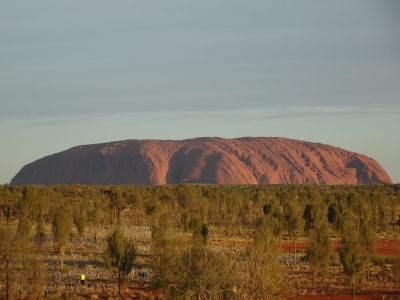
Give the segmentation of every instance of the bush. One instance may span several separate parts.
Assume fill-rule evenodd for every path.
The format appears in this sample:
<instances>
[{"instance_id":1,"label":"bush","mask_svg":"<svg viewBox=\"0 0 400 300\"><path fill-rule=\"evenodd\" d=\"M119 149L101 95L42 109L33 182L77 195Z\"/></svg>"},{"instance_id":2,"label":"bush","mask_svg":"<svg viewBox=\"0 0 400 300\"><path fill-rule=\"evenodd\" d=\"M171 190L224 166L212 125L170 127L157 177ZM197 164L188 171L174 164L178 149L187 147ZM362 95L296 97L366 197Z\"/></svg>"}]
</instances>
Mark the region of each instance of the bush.
<instances>
[{"instance_id":1,"label":"bush","mask_svg":"<svg viewBox=\"0 0 400 300\"><path fill-rule=\"evenodd\" d=\"M385 260L386 262L386 264L394 264L395 262L395 258L391 256L387 256Z\"/></svg>"},{"instance_id":2,"label":"bush","mask_svg":"<svg viewBox=\"0 0 400 300\"><path fill-rule=\"evenodd\" d=\"M386 263L386 257L384 256L375 256L372 258L372 262L373 262L375 266L383 267Z\"/></svg>"}]
</instances>

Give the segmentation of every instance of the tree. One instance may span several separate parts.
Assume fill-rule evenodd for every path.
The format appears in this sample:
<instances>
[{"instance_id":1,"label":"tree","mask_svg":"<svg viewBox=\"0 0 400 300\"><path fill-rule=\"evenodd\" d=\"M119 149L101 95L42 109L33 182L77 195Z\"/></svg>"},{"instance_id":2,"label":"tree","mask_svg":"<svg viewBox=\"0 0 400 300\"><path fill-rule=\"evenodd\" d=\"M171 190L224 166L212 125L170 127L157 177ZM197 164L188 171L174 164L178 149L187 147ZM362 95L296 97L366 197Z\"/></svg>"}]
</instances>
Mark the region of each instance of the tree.
<instances>
[{"instance_id":1,"label":"tree","mask_svg":"<svg viewBox=\"0 0 400 300\"><path fill-rule=\"evenodd\" d=\"M179 242L175 234L174 233L172 221L170 217L169 217L167 213L161 213L158 219L158 222L155 222L152 227L152 249L155 254L158 250L163 249L170 247L176 247Z\"/></svg>"},{"instance_id":2,"label":"tree","mask_svg":"<svg viewBox=\"0 0 400 300\"><path fill-rule=\"evenodd\" d=\"M371 258L375 253L377 249L378 243L377 237L375 232L372 229L368 222L364 220L361 221L360 232L360 242L367 256L367 280L369 283L369 273L370 275L369 268Z\"/></svg>"},{"instance_id":3,"label":"tree","mask_svg":"<svg viewBox=\"0 0 400 300\"><path fill-rule=\"evenodd\" d=\"M317 223L317 215L318 211L316 206L312 204L306 204L306 205L303 212L303 218L305 221L304 227L306 234L311 228L312 230L315 226L316 221Z\"/></svg>"},{"instance_id":4,"label":"tree","mask_svg":"<svg viewBox=\"0 0 400 300\"><path fill-rule=\"evenodd\" d=\"M345 272L349 278L351 282L353 289L353 299L355 299L355 283L356 279L364 270L367 259L363 253L361 243L359 238L355 236L355 228L348 228L348 229L342 239L344 246L343 248L339 249L339 256Z\"/></svg>"},{"instance_id":5,"label":"tree","mask_svg":"<svg viewBox=\"0 0 400 300\"><path fill-rule=\"evenodd\" d=\"M46 235L45 231L45 227L43 222L38 222L36 226L35 241L38 245L42 246Z\"/></svg>"},{"instance_id":6,"label":"tree","mask_svg":"<svg viewBox=\"0 0 400 300\"><path fill-rule=\"evenodd\" d=\"M42 222L44 221L49 209L50 204L49 201L51 196L53 192L51 188L47 186L48 187L42 187L38 190L35 205L31 206L33 211L32 213L34 217L37 222Z\"/></svg>"},{"instance_id":7,"label":"tree","mask_svg":"<svg viewBox=\"0 0 400 300\"><path fill-rule=\"evenodd\" d=\"M43 299L43 286L45 285L47 272L45 265L39 254L35 253L31 250L28 254L28 258L23 272L24 282L27 283L27 289L28 299L37 300Z\"/></svg>"},{"instance_id":8,"label":"tree","mask_svg":"<svg viewBox=\"0 0 400 300\"><path fill-rule=\"evenodd\" d=\"M20 286L21 285L26 285L28 293L28 299L42 299L43 291L43 286L45 281L46 269L38 252L34 250L31 246L30 240L32 225L29 219L23 216L19 221L14 240L16 244L16 248L13 254L13 259L18 267L17 267L20 272L21 276L18 276Z\"/></svg>"},{"instance_id":9,"label":"tree","mask_svg":"<svg viewBox=\"0 0 400 300\"><path fill-rule=\"evenodd\" d=\"M2 266L1 270L3 267L5 272L4 277L0 278L5 284L6 291L4 296L6 300L11 299L12 297L12 281L13 283L12 277L14 269L13 264L15 261L15 251L17 248L13 230L8 226L2 226L0 229L0 241L1 239L0 248L0 260Z\"/></svg>"},{"instance_id":10,"label":"tree","mask_svg":"<svg viewBox=\"0 0 400 300\"><path fill-rule=\"evenodd\" d=\"M208 229L207 225L202 222L202 218L200 216L196 216L192 218L191 218L188 225L189 229L192 234L192 238L194 242L194 243L201 244L201 243L206 244L208 235Z\"/></svg>"},{"instance_id":11,"label":"tree","mask_svg":"<svg viewBox=\"0 0 400 300\"><path fill-rule=\"evenodd\" d=\"M225 299L232 296L237 285L237 275L235 261L228 256L222 253L217 253L205 247L199 247L195 245L181 251L169 251L155 257L154 262L154 280L158 287L162 288L167 299Z\"/></svg>"},{"instance_id":12,"label":"tree","mask_svg":"<svg viewBox=\"0 0 400 300\"><path fill-rule=\"evenodd\" d=\"M163 290L166 298L176 299L179 298L192 297L196 299L219 299L233 292L232 289L236 283L236 272L235 261L228 256L222 253L216 253L205 246L204 240L207 235L207 228L202 222L201 218L193 217L189 223L194 236L189 243L186 239L182 239L173 229L172 221L167 213L162 213L153 227L152 238L152 248L153 256L152 260L153 272L153 280L158 288Z\"/></svg>"},{"instance_id":13,"label":"tree","mask_svg":"<svg viewBox=\"0 0 400 300\"><path fill-rule=\"evenodd\" d=\"M395 249L394 266L394 276L398 283L400 283L400 239L397 239L396 243L395 244Z\"/></svg>"},{"instance_id":14,"label":"tree","mask_svg":"<svg viewBox=\"0 0 400 300\"><path fill-rule=\"evenodd\" d=\"M396 217L397 206L399 205L397 197L394 194L394 192L392 188L390 191L389 199L390 217L390 221L394 232L395 225L397 221L396 220L397 215Z\"/></svg>"},{"instance_id":15,"label":"tree","mask_svg":"<svg viewBox=\"0 0 400 300\"><path fill-rule=\"evenodd\" d=\"M28 260L28 255L30 251L30 242L32 225L28 218L24 217L23 217L19 220L16 234L15 239L18 244L18 251L20 254L22 265L25 265L27 260Z\"/></svg>"},{"instance_id":16,"label":"tree","mask_svg":"<svg viewBox=\"0 0 400 300\"><path fill-rule=\"evenodd\" d=\"M115 187L111 187L109 191L107 191L110 201L110 207L111 209L115 209L117 216L117 220L119 226L120 222L121 214L130 204L134 202L134 196L132 193L128 193L120 186L113 186Z\"/></svg>"},{"instance_id":17,"label":"tree","mask_svg":"<svg viewBox=\"0 0 400 300\"><path fill-rule=\"evenodd\" d=\"M279 241L281 239L281 235L284 229L285 223L285 218L282 211L282 207L280 207L278 202L275 198L268 203L263 206L263 211L265 216L267 217L269 225L273 228L273 232L276 237L279 237Z\"/></svg>"},{"instance_id":18,"label":"tree","mask_svg":"<svg viewBox=\"0 0 400 300\"><path fill-rule=\"evenodd\" d=\"M293 237L294 239L294 247L295 265L297 262L297 239L298 235L303 233L304 225L304 220L302 217L302 212L300 208L297 203L287 201L289 202L285 202L284 211L287 227L288 227L289 235Z\"/></svg>"},{"instance_id":19,"label":"tree","mask_svg":"<svg viewBox=\"0 0 400 300\"><path fill-rule=\"evenodd\" d=\"M246 260L241 264L242 270L241 275L238 280L238 299L279 299L284 297L287 292L286 286L280 265L279 260L281 254L281 250L267 221L269 217L265 217L258 225L254 233L253 244L247 248L246 255Z\"/></svg>"},{"instance_id":20,"label":"tree","mask_svg":"<svg viewBox=\"0 0 400 300\"><path fill-rule=\"evenodd\" d=\"M326 206L318 198L315 202L306 205L303 212L303 217L305 221L305 230L308 236L308 240L307 257L311 265L313 286L315 287L315 278L319 270L322 273L324 285L329 268L329 263L332 256L332 242L330 238L330 230L326 212Z\"/></svg>"},{"instance_id":21,"label":"tree","mask_svg":"<svg viewBox=\"0 0 400 300\"><path fill-rule=\"evenodd\" d=\"M98 225L100 225L102 223L104 215L104 212L101 207L104 203L100 201L95 201L93 204L93 209L89 211L88 216L88 218L94 233L94 239L97 240L97 231Z\"/></svg>"},{"instance_id":22,"label":"tree","mask_svg":"<svg viewBox=\"0 0 400 300\"><path fill-rule=\"evenodd\" d=\"M350 191L347 197L347 202L349 210L355 222L357 228L359 231L361 224L361 220L367 216L369 212L369 209L368 204L366 200L366 195L362 193L357 193L354 191Z\"/></svg>"},{"instance_id":23,"label":"tree","mask_svg":"<svg viewBox=\"0 0 400 300\"><path fill-rule=\"evenodd\" d=\"M386 218L388 217L389 213L388 208L389 210L389 206L386 197L383 192L384 191L378 191L373 194L371 198L371 202L372 202L376 205L377 209L376 214L377 212L377 215L378 225L381 231L384 231L386 229L387 225L390 222L386 222Z\"/></svg>"},{"instance_id":24,"label":"tree","mask_svg":"<svg viewBox=\"0 0 400 300\"><path fill-rule=\"evenodd\" d=\"M76 216L75 216L74 220L75 226L77 229L79 235L81 239L81 243L82 242L82 238L84 234L85 228L87 224L87 218L86 213L82 212L81 213Z\"/></svg>"},{"instance_id":25,"label":"tree","mask_svg":"<svg viewBox=\"0 0 400 300\"><path fill-rule=\"evenodd\" d=\"M136 245L130 242L124 235L120 227L116 227L113 231L107 238L107 247L104 253L104 258L105 264L107 268L113 270L117 273L118 283L118 291L121 295L121 286L127 275L131 272L134 261L137 255L137 250Z\"/></svg>"},{"instance_id":26,"label":"tree","mask_svg":"<svg viewBox=\"0 0 400 300\"><path fill-rule=\"evenodd\" d=\"M16 293L19 288L26 288L29 293L26 299L42 299L43 291L43 284L46 271L42 261L30 245L30 240L31 222L26 218L21 218L17 228L8 225L0 227L0 282L4 283L5 290L0 289L0 299L17 299Z\"/></svg>"},{"instance_id":27,"label":"tree","mask_svg":"<svg viewBox=\"0 0 400 300\"><path fill-rule=\"evenodd\" d=\"M60 253L60 271L63 272L63 267L64 249L68 242L73 225L73 219L71 215L65 210L61 209L56 215L53 220L52 229L59 253Z\"/></svg>"},{"instance_id":28,"label":"tree","mask_svg":"<svg viewBox=\"0 0 400 300\"><path fill-rule=\"evenodd\" d=\"M33 185L27 185L22 187L22 196L19 201L18 204L19 215L26 217L33 218L35 209L34 208L38 202L37 195L37 187Z\"/></svg>"},{"instance_id":29,"label":"tree","mask_svg":"<svg viewBox=\"0 0 400 300\"><path fill-rule=\"evenodd\" d=\"M0 209L5 217L8 224L10 221L12 216L15 215L18 209L18 201L22 198L22 194L19 188L17 187L11 187L7 185L8 186L0 186Z\"/></svg>"},{"instance_id":30,"label":"tree","mask_svg":"<svg viewBox=\"0 0 400 300\"><path fill-rule=\"evenodd\" d=\"M30 221L26 217L22 217L19 221L16 234L17 239L19 244L19 249L23 251L21 252L25 252L27 251L29 246L30 246L30 237L32 225Z\"/></svg>"},{"instance_id":31,"label":"tree","mask_svg":"<svg viewBox=\"0 0 400 300\"><path fill-rule=\"evenodd\" d=\"M206 224L202 224L201 231L202 232L200 232L203 239L203 244L206 245L209 232L208 228Z\"/></svg>"},{"instance_id":32,"label":"tree","mask_svg":"<svg viewBox=\"0 0 400 300\"><path fill-rule=\"evenodd\" d=\"M340 236L347 224L348 220L348 209L346 204L342 201L338 202L333 202L328 208L328 219L329 221L333 226L337 234L337 247L339 250Z\"/></svg>"},{"instance_id":33,"label":"tree","mask_svg":"<svg viewBox=\"0 0 400 300\"><path fill-rule=\"evenodd\" d=\"M312 270L312 274L313 284L314 285L316 274L317 276L317 268L319 268L323 276L323 280L325 285L325 280L329 267L329 263L331 259L332 255L332 242L330 238L330 232L327 220L321 223L317 226L310 228L308 232L308 240L307 257L311 265Z\"/></svg>"},{"instance_id":34,"label":"tree","mask_svg":"<svg viewBox=\"0 0 400 300\"><path fill-rule=\"evenodd\" d=\"M152 228L152 243L151 247L153 256L152 260L153 270L153 278L156 285L167 293L171 282L176 282L176 269L179 264L180 254L188 247L188 243L184 240L176 235L173 229L172 220L168 217L167 213L161 213L157 222L154 222Z\"/></svg>"}]
</instances>

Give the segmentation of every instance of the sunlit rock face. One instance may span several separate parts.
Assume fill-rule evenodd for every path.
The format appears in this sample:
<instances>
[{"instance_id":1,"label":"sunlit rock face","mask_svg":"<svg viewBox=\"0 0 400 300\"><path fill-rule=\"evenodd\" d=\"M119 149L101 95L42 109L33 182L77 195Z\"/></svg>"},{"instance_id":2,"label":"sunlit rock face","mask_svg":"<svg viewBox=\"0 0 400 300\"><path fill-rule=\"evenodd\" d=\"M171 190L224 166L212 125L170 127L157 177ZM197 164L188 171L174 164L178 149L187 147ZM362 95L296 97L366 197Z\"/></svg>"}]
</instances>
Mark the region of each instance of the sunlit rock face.
<instances>
[{"instance_id":1,"label":"sunlit rock face","mask_svg":"<svg viewBox=\"0 0 400 300\"><path fill-rule=\"evenodd\" d=\"M187 183L222 184L359 184L393 183L386 172L373 158L328 145L283 138L268 137L227 139L211 138L199 138L176 141L170 140L129 140L98 144L78 146L37 160L23 167L11 181L11 185L36 184L40 185L57 184L115 185L124 184L151 185Z\"/></svg>"}]
</instances>

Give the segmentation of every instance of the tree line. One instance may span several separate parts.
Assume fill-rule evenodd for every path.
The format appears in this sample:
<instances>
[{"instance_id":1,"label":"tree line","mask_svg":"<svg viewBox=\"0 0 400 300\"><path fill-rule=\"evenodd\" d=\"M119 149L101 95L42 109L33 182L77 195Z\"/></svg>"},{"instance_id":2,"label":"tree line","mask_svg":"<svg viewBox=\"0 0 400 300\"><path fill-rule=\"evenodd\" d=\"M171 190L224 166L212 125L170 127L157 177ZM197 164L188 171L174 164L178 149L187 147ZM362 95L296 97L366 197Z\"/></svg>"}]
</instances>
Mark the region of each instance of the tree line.
<instances>
[{"instance_id":1,"label":"tree line","mask_svg":"<svg viewBox=\"0 0 400 300\"><path fill-rule=\"evenodd\" d=\"M357 276L367 268L376 250L378 232L395 231L400 224L399 212L400 198L400 185L349 185L331 186L309 185L202 185L182 184L157 186L93 186L71 185L36 186L32 185L20 186L0 185L0 238L4 241L0 249L1 272L7 283L6 296L11 289L10 278L16 269L26 268L25 275L39 283L32 285L32 295L39 292L45 271L37 266L41 263L34 247L28 252L32 230L35 244L40 246L45 236L45 225L50 223L60 260L60 272L64 267L64 251L74 226L79 236L83 236L89 226L96 240L96 227L108 225L116 226L123 225L148 226L152 229L152 242L155 282L172 298L195 296L199 299L220 295L226 299L241 291L241 298L251 299L269 291L273 296L282 293L282 282L278 282L279 242L283 236L290 236L294 242L294 255L297 262L297 239L307 237L307 256L312 269L313 281L319 278L325 282L333 254L332 236L334 238L341 262L355 289ZM248 271L244 273L237 269L240 264L233 264L237 259L210 250L207 246L207 239L210 229L217 229L227 236L251 233L254 241L247 251L245 262ZM113 241L120 239L126 247L115 252L126 251L132 255L126 258L131 264L137 252L135 246L121 236L121 232L115 231L107 238L109 252L104 257L105 264L118 268L118 281L121 282L130 270L123 258L117 261L113 260ZM177 231L190 233L190 243L177 236ZM200 272L207 269L207 274Z\"/></svg>"},{"instance_id":2,"label":"tree line","mask_svg":"<svg viewBox=\"0 0 400 300\"><path fill-rule=\"evenodd\" d=\"M137 225L150 225L165 211L175 227L186 228L192 217L200 217L209 225L223 228L229 231L232 227L236 230L253 228L264 214L267 205L278 207L284 218L280 218L282 232L295 234L291 228L296 219L295 215L304 213L308 216L307 227L311 226L313 221L310 214L317 203L327 214L329 210L332 227L339 235L340 220L332 220L336 211L346 210L349 222L359 230L367 218L375 231L385 231L396 225L399 219L397 208L400 202L399 185L359 185L349 186L345 185L335 186L305 185L197 185L183 184L179 185L149 186L92 186L70 185L38 186L31 185L21 186L0 185L0 202L1 218L8 221L25 217L37 224L43 222L51 223L58 212L63 210L73 217L73 222L78 229L91 224L122 224L121 216L128 208L134 217L128 221Z\"/></svg>"}]
</instances>

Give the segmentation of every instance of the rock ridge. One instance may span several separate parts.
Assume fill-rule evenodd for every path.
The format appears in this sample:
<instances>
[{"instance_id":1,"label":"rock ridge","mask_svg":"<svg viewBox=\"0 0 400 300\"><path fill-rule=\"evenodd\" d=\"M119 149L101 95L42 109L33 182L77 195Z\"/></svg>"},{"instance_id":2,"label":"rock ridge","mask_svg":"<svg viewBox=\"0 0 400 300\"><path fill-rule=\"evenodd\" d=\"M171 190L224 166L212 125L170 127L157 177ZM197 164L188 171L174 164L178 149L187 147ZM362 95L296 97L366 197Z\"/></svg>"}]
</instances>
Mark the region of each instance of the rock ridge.
<instances>
[{"instance_id":1,"label":"rock ridge","mask_svg":"<svg viewBox=\"0 0 400 300\"><path fill-rule=\"evenodd\" d=\"M214 137L205 137L182 140L128 140L97 144L76 146L67 150L44 157L24 166L11 181L11 185L36 184L40 185L59 184L112 185L126 184L153 185L189 183L226 184L370 184L393 183L386 171L372 158L329 145L277 137L248 137L229 139Z\"/></svg>"}]
</instances>

